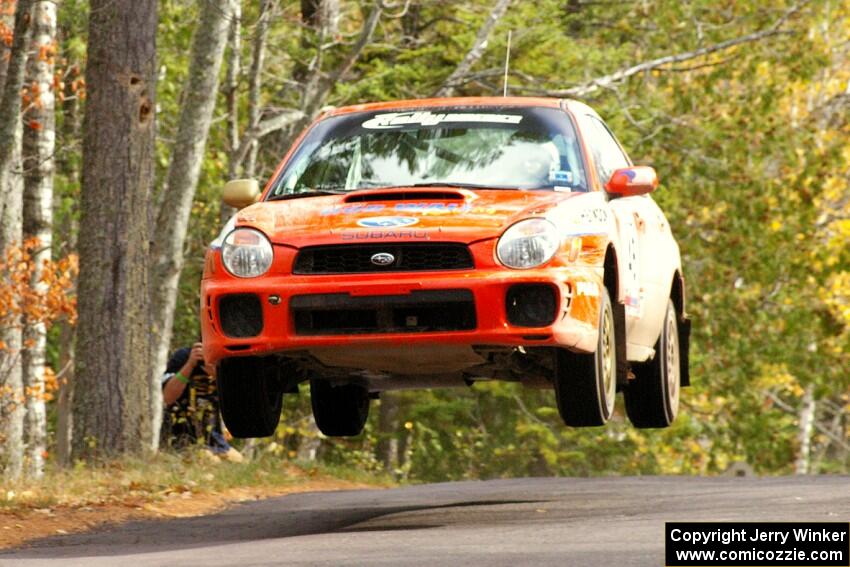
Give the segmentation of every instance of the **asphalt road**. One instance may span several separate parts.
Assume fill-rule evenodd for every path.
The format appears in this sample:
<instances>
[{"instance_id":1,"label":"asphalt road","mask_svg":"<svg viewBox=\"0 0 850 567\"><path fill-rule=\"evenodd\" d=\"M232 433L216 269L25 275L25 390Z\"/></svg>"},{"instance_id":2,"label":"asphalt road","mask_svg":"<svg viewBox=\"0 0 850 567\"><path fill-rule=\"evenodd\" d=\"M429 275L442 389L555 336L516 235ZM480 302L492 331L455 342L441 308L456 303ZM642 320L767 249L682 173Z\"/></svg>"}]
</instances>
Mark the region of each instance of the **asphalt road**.
<instances>
[{"instance_id":1,"label":"asphalt road","mask_svg":"<svg viewBox=\"0 0 850 567\"><path fill-rule=\"evenodd\" d=\"M218 514L183 520L137 522L103 531L44 539L27 548L0 554L0 565L124 566L133 567L168 565L374 565L591 566L663 566L664 521L850 521L850 477L736 478L641 477L637 478L602 478L544 478L432 484L397 489L304 493L240 505Z\"/></svg>"}]
</instances>

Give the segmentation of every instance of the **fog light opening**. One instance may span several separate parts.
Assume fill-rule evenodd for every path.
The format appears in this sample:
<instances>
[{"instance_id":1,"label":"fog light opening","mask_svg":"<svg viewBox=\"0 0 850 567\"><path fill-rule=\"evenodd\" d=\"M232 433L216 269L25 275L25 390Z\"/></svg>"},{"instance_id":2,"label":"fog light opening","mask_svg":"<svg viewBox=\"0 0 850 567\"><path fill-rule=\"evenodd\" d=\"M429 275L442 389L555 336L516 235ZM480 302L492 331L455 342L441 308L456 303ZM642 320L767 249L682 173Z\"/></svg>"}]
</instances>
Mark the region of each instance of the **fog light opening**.
<instances>
[{"instance_id":1,"label":"fog light opening","mask_svg":"<svg viewBox=\"0 0 850 567\"><path fill-rule=\"evenodd\" d=\"M247 338L259 335L263 328L263 318L262 309L259 297L253 294L235 294L221 297L218 306L221 325L223 331L226 336L236 338Z\"/></svg>"},{"instance_id":2,"label":"fog light opening","mask_svg":"<svg viewBox=\"0 0 850 567\"><path fill-rule=\"evenodd\" d=\"M555 289L547 284L517 284L509 288L506 297L506 312L509 323L516 326L527 327L544 327L553 323L557 314L557 298Z\"/></svg>"}]
</instances>

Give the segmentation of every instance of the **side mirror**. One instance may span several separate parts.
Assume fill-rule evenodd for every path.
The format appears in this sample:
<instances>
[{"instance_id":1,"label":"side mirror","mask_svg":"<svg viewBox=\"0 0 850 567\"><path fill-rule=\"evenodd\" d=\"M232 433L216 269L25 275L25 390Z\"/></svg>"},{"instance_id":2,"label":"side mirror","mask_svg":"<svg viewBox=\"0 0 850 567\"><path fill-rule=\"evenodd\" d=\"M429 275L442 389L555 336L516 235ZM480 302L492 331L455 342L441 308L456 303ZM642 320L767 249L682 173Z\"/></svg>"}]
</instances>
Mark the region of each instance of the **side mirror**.
<instances>
[{"instance_id":1,"label":"side mirror","mask_svg":"<svg viewBox=\"0 0 850 567\"><path fill-rule=\"evenodd\" d=\"M641 195L650 193L656 189L659 183L657 175L653 167L646 166L633 166L633 167L617 169L611 176L605 187L607 192L614 195L624 197Z\"/></svg>"},{"instance_id":2,"label":"side mirror","mask_svg":"<svg viewBox=\"0 0 850 567\"><path fill-rule=\"evenodd\" d=\"M237 209L241 209L250 205L256 202L261 194L258 183L256 179L239 179L233 180L226 183L223 190L223 201L228 205Z\"/></svg>"}]
</instances>

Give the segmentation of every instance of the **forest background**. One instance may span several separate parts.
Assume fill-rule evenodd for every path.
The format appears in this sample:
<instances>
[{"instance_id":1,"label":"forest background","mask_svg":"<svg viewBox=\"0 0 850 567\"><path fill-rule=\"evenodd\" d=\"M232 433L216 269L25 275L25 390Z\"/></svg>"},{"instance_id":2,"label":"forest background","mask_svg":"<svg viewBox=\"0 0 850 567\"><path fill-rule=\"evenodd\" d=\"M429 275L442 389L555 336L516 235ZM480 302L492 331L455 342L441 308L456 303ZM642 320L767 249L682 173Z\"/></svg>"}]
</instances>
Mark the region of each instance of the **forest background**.
<instances>
[{"instance_id":1,"label":"forest background","mask_svg":"<svg viewBox=\"0 0 850 567\"><path fill-rule=\"evenodd\" d=\"M326 106L439 95L500 95L510 35L509 94L579 98L597 108L638 164L653 165L663 181L656 195L681 245L693 327L691 387L685 391L678 420L667 430L636 431L620 414L605 428L582 430L562 427L551 393L498 382L464 389L384 394L363 435L349 440L323 439L312 424L308 392L286 397L283 419L275 437L243 446L248 455L260 450L284 460L320 462L389 473L401 480L423 481L538 475L651 474L716 474L741 460L762 474L848 472L850 462L850 1L666 0L402 0L373 2L340 0L90 0L1 0L0 192L0 423L3 471L6 477L39 476L52 467L152 449L158 409L156 380L169 350L198 340L198 286L206 249L232 211L222 210L221 187L231 177L267 179L298 132ZM111 74L103 63L111 41L129 45L140 74ZM126 279L110 277L97 262L118 253L135 259ZM120 84L135 105L131 122L120 95L104 102L87 95ZM109 390L123 392L130 405L110 408ZM114 184L116 166L134 174ZM122 151L138 158L116 165Z\"/></svg>"}]
</instances>

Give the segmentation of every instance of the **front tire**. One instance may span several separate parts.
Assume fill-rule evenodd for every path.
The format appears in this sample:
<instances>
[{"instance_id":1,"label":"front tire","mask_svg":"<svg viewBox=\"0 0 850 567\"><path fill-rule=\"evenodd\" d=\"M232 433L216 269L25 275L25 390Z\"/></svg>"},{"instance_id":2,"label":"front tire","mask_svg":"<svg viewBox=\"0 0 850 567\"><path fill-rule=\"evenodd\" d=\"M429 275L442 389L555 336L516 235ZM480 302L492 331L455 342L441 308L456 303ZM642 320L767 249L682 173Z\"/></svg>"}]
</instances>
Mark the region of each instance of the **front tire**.
<instances>
[{"instance_id":1,"label":"front tire","mask_svg":"<svg viewBox=\"0 0 850 567\"><path fill-rule=\"evenodd\" d=\"M311 379L310 384L312 410L317 427L325 435L331 437L344 437L357 436L363 431L369 412L370 397L367 389L357 384L332 385L329 381L320 379Z\"/></svg>"},{"instance_id":2,"label":"front tire","mask_svg":"<svg viewBox=\"0 0 850 567\"><path fill-rule=\"evenodd\" d=\"M625 404L628 417L636 428L664 428L672 424L678 413L681 378L677 314L672 300L668 300L661 336L655 346L656 356L649 362L634 365L633 370L635 378L630 381L624 392Z\"/></svg>"},{"instance_id":3,"label":"front tire","mask_svg":"<svg viewBox=\"0 0 850 567\"><path fill-rule=\"evenodd\" d=\"M604 425L613 414L616 391L617 357L615 323L612 306L607 288L602 288L598 327L599 331L596 352L589 354L581 354L562 349L556 351L554 386L557 403L560 414L566 425L578 427L599 426Z\"/></svg>"},{"instance_id":4,"label":"front tire","mask_svg":"<svg viewBox=\"0 0 850 567\"><path fill-rule=\"evenodd\" d=\"M282 405L282 390L279 366L258 358L248 357L222 359L217 370L217 381L221 414L227 428L235 438L267 437L273 435L280 420Z\"/></svg>"}]
</instances>

